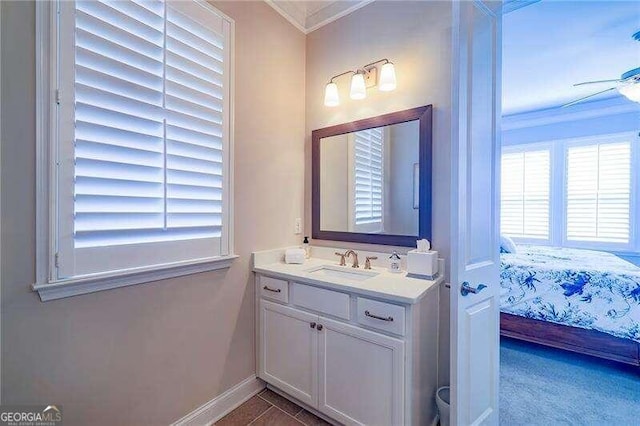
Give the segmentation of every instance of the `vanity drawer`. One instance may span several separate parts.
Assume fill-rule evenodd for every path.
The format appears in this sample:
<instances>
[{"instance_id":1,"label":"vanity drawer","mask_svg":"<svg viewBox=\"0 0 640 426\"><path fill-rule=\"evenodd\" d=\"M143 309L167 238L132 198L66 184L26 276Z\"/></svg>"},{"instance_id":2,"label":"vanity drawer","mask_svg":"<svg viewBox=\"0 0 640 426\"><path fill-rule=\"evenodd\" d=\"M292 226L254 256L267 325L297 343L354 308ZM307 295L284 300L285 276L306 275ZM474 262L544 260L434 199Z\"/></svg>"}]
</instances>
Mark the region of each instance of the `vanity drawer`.
<instances>
[{"instance_id":1,"label":"vanity drawer","mask_svg":"<svg viewBox=\"0 0 640 426\"><path fill-rule=\"evenodd\" d=\"M349 313L350 299L348 294L297 283L292 283L292 303L298 306L348 320L350 317Z\"/></svg>"},{"instance_id":2,"label":"vanity drawer","mask_svg":"<svg viewBox=\"0 0 640 426\"><path fill-rule=\"evenodd\" d=\"M405 335L405 308L401 306L364 298L358 296L357 301L357 319L358 323L377 329L399 335Z\"/></svg>"},{"instance_id":3,"label":"vanity drawer","mask_svg":"<svg viewBox=\"0 0 640 426\"><path fill-rule=\"evenodd\" d=\"M288 283L287 281L269 277L264 276L260 276L260 293L263 298L269 299L277 301L284 303L288 303L289 298L288 291Z\"/></svg>"}]
</instances>

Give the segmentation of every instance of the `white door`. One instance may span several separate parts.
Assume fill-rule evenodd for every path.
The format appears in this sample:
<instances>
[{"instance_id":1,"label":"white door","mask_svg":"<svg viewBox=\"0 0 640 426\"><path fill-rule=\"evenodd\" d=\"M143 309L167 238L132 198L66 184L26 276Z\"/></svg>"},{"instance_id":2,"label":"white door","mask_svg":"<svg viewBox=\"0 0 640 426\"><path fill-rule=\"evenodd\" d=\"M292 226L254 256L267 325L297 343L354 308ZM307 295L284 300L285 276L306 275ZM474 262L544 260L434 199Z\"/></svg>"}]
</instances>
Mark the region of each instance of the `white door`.
<instances>
[{"instance_id":1,"label":"white door","mask_svg":"<svg viewBox=\"0 0 640 426\"><path fill-rule=\"evenodd\" d=\"M453 65L452 176L451 306L451 420L453 425L498 424L499 339L499 223L498 199L500 129L501 3L475 0L453 2Z\"/></svg>"},{"instance_id":2,"label":"white door","mask_svg":"<svg viewBox=\"0 0 640 426\"><path fill-rule=\"evenodd\" d=\"M318 316L260 299L259 368L260 377L301 401L311 406L316 406L317 402L318 352L318 334L316 327Z\"/></svg>"},{"instance_id":3,"label":"white door","mask_svg":"<svg viewBox=\"0 0 640 426\"><path fill-rule=\"evenodd\" d=\"M404 342L400 340L320 317L319 322L319 401L318 410L346 425L404 425Z\"/></svg>"}]
</instances>

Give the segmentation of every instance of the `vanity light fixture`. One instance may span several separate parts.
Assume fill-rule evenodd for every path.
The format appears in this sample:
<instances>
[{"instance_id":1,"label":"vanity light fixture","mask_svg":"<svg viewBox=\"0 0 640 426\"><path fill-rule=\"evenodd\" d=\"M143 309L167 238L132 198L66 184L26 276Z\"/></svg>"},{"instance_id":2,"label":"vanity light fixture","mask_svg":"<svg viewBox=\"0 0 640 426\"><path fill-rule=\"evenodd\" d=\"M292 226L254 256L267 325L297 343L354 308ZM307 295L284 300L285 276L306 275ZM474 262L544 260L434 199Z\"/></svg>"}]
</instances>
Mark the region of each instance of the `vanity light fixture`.
<instances>
[{"instance_id":1,"label":"vanity light fixture","mask_svg":"<svg viewBox=\"0 0 640 426\"><path fill-rule=\"evenodd\" d=\"M392 62L385 58L368 64L354 71L347 71L333 76L325 88L324 104L329 107L338 106L340 101L337 85L334 80L344 75L352 74L350 89L350 98L356 100L362 99L366 98L366 88L378 86L379 91L393 91L396 87L396 79L394 66ZM382 64L380 71L380 77L378 80L378 64Z\"/></svg>"},{"instance_id":2,"label":"vanity light fixture","mask_svg":"<svg viewBox=\"0 0 640 426\"><path fill-rule=\"evenodd\" d=\"M366 89L365 76L364 72L357 71L353 76L351 80L350 97L351 99L358 100L366 98Z\"/></svg>"},{"instance_id":3,"label":"vanity light fixture","mask_svg":"<svg viewBox=\"0 0 640 426\"><path fill-rule=\"evenodd\" d=\"M388 63L383 64L380 71L379 88L380 91L391 91L395 90L396 86L396 79L394 65L390 62L386 62Z\"/></svg>"},{"instance_id":4,"label":"vanity light fixture","mask_svg":"<svg viewBox=\"0 0 640 426\"><path fill-rule=\"evenodd\" d=\"M326 85L325 91L325 95L324 104L327 106L339 106L339 98L338 89L336 83L331 82Z\"/></svg>"}]
</instances>

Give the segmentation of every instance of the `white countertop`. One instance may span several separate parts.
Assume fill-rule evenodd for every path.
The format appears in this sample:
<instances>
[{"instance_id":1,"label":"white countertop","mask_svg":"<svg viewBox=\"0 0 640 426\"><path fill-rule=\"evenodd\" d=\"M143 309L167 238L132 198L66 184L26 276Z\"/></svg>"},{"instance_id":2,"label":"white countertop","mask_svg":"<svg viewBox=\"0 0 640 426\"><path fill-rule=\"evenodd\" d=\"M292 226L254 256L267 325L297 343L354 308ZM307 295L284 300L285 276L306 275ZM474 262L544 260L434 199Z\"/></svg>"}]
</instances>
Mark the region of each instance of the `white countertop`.
<instances>
[{"instance_id":1,"label":"white countertop","mask_svg":"<svg viewBox=\"0 0 640 426\"><path fill-rule=\"evenodd\" d=\"M337 261L318 258L311 258L306 260L304 264L286 264L274 250L273 252L254 253L254 271L266 275L298 282L316 285L337 290L355 293L407 304L414 304L424 296L429 289L440 284L443 280L442 274L433 280L420 279L407 277L406 271L399 273L392 273L381 267L372 267L371 271L378 274L361 281L354 281L337 277L317 276L310 272L325 265L337 266ZM349 263L343 267L347 273L353 271ZM363 266L358 270L363 270Z\"/></svg>"}]
</instances>

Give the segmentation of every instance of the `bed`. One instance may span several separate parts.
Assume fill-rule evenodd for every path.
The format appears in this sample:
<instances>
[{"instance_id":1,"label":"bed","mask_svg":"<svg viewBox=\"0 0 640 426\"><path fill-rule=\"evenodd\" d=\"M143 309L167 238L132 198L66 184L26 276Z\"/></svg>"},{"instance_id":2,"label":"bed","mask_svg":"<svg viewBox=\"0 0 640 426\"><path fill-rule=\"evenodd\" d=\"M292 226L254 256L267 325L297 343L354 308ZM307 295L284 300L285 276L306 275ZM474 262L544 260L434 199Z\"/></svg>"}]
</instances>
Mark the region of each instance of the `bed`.
<instances>
[{"instance_id":1,"label":"bed","mask_svg":"<svg viewBox=\"0 0 640 426\"><path fill-rule=\"evenodd\" d=\"M501 334L507 336L640 366L640 268L609 253L588 250L526 245L519 245L516 253L501 253Z\"/></svg>"}]
</instances>

